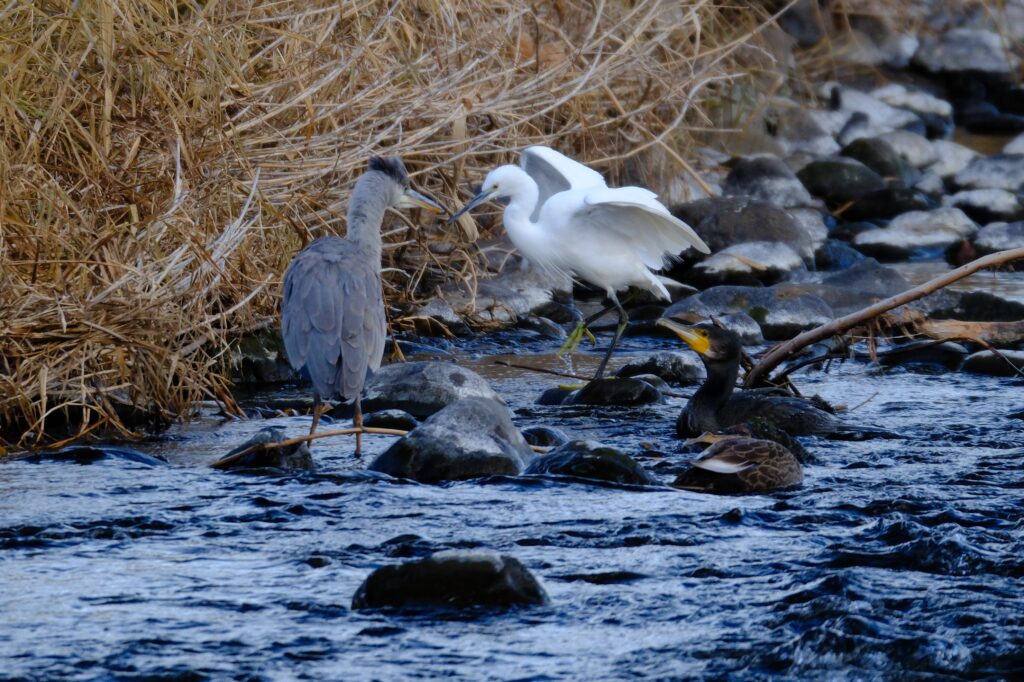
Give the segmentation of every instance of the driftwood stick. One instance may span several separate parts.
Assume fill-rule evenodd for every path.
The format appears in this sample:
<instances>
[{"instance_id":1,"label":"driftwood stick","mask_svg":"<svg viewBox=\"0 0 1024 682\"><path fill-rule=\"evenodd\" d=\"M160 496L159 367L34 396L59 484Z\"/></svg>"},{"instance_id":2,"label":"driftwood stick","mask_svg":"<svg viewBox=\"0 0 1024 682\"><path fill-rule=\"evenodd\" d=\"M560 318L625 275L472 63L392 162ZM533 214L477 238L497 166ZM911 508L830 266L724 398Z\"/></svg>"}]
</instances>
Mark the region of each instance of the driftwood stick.
<instances>
[{"instance_id":1,"label":"driftwood stick","mask_svg":"<svg viewBox=\"0 0 1024 682\"><path fill-rule=\"evenodd\" d=\"M1024 247L997 252L978 259L918 286L869 306L865 308L802 333L790 340L777 345L768 351L747 375L744 383L745 387L754 387L780 364L807 346L844 332L862 323L901 305L911 302L945 287L982 269L1000 265L1024 257Z\"/></svg>"}]
</instances>

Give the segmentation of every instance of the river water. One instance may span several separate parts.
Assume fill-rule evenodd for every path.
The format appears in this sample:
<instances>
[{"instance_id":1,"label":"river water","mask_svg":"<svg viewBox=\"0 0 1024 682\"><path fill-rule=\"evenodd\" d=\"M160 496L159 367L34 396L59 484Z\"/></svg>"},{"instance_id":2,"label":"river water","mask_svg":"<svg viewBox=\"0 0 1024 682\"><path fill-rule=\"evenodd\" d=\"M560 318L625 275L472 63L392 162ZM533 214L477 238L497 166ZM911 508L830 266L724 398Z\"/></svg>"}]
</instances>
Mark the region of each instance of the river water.
<instances>
[{"instance_id":1,"label":"river water","mask_svg":"<svg viewBox=\"0 0 1024 682\"><path fill-rule=\"evenodd\" d=\"M319 471L270 477L213 471L204 466L269 422L303 434L308 417L223 422L212 413L138 449L169 458L169 467L108 460L85 466L66 462L13 462L0 466L0 673L3 679L424 679L579 680L713 678L945 679L1020 678L1024 666L1024 422L1006 416L1024 406L1020 381L922 369L885 370L852 361L824 372L800 371L800 388L852 409L845 417L897 431L903 439L856 442L806 441L818 461L808 466L803 488L774 494L721 497L657 488L627 488L560 480L505 477L439 486L398 483L361 473L349 440L323 441L314 449ZM349 603L360 582L376 567L449 548L482 548L517 556L539 577L550 597L550 606L500 613L402 615L353 612ZM486 375L515 411L518 425L545 424L618 446L665 479L690 455L671 434L682 398L643 408L536 407L533 400L559 378L495 365L495 356L556 367L551 342L506 334L465 343L450 356ZM627 338L620 358L676 346L667 339ZM369 457L387 447L390 437L367 437ZM582 370L592 367L596 356L583 354Z\"/></svg>"}]
</instances>

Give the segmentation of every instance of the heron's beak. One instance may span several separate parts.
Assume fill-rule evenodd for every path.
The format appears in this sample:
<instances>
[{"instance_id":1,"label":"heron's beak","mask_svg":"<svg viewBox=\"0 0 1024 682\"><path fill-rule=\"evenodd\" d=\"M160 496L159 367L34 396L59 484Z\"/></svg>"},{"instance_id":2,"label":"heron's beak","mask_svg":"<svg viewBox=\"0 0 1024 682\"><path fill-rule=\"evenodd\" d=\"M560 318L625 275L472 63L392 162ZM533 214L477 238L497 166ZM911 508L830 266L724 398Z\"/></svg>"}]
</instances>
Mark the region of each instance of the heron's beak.
<instances>
[{"instance_id":1,"label":"heron's beak","mask_svg":"<svg viewBox=\"0 0 1024 682\"><path fill-rule=\"evenodd\" d=\"M464 207L449 218L446 222L450 224L467 212L490 199L496 193L494 192L481 191L468 203Z\"/></svg>"},{"instance_id":2,"label":"heron's beak","mask_svg":"<svg viewBox=\"0 0 1024 682\"><path fill-rule=\"evenodd\" d=\"M708 351L710 344L707 338L696 333L691 327L680 324L668 318L661 318L656 322L657 326L665 327L674 333L691 347L697 353L703 355Z\"/></svg>"},{"instance_id":3,"label":"heron's beak","mask_svg":"<svg viewBox=\"0 0 1024 682\"><path fill-rule=\"evenodd\" d=\"M411 188L406 188L401 197L399 203L399 208L421 208L433 213L440 214L446 211L433 200Z\"/></svg>"}]
</instances>

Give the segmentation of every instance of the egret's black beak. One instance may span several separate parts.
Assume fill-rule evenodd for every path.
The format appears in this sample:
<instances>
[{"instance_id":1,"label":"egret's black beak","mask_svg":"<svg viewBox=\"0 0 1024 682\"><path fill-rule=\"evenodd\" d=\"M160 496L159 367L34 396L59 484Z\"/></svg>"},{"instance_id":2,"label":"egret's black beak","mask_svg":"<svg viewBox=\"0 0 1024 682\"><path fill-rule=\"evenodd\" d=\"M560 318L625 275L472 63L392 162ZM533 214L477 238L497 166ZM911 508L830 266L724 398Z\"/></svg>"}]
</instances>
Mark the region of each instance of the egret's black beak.
<instances>
[{"instance_id":1,"label":"egret's black beak","mask_svg":"<svg viewBox=\"0 0 1024 682\"><path fill-rule=\"evenodd\" d=\"M493 191L489 192L485 191L481 191L468 203L464 207L449 218L446 222L450 224L467 212L490 199L496 193Z\"/></svg>"},{"instance_id":2,"label":"egret's black beak","mask_svg":"<svg viewBox=\"0 0 1024 682\"><path fill-rule=\"evenodd\" d=\"M399 208L422 208L432 213L439 214L446 212L444 208L428 197L415 190L410 187L404 190L399 203Z\"/></svg>"}]
</instances>

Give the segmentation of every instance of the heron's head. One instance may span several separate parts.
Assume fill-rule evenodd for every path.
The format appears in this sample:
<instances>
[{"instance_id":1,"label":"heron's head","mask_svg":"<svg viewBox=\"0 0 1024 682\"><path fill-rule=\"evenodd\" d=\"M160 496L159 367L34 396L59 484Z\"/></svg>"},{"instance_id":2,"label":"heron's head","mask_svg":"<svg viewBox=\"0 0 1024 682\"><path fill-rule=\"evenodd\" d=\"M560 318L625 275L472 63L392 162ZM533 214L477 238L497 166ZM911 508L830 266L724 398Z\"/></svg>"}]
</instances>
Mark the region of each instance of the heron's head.
<instances>
[{"instance_id":1,"label":"heron's head","mask_svg":"<svg viewBox=\"0 0 1024 682\"><path fill-rule=\"evenodd\" d=\"M528 184L529 177L520 167L513 165L505 165L497 168L488 173L477 195L447 221L451 223L470 210L489 200L512 197Z\"/></svg>"},{"instance_id":2,"label":"heron's head","mask_svg":"<svg viewBox=\"0 0 1024 682\"><path fill-rule=\"evenodd\" d=\"M732 362L741 356L742 346L737 335L733 332L708 322L692 325L684 323L680 320L671 318L660 318L657 324L668 329L674 333L707 362Z\"/></svg>"},{"instance_id":3,"label":"heron's head","mask_svg":"<svg viewBox=\"0 0 1024 682\"><path fill-rule=\"evenodd\" d=\"M415 208L421 208L433 213L443 213L444 209L433 200L412 188L407 170L399 157L384 158L380 157L372 157L369 163L368 171L379 174L382 178L388 206L402 209Z\"/></svg>"}]
</instances>

